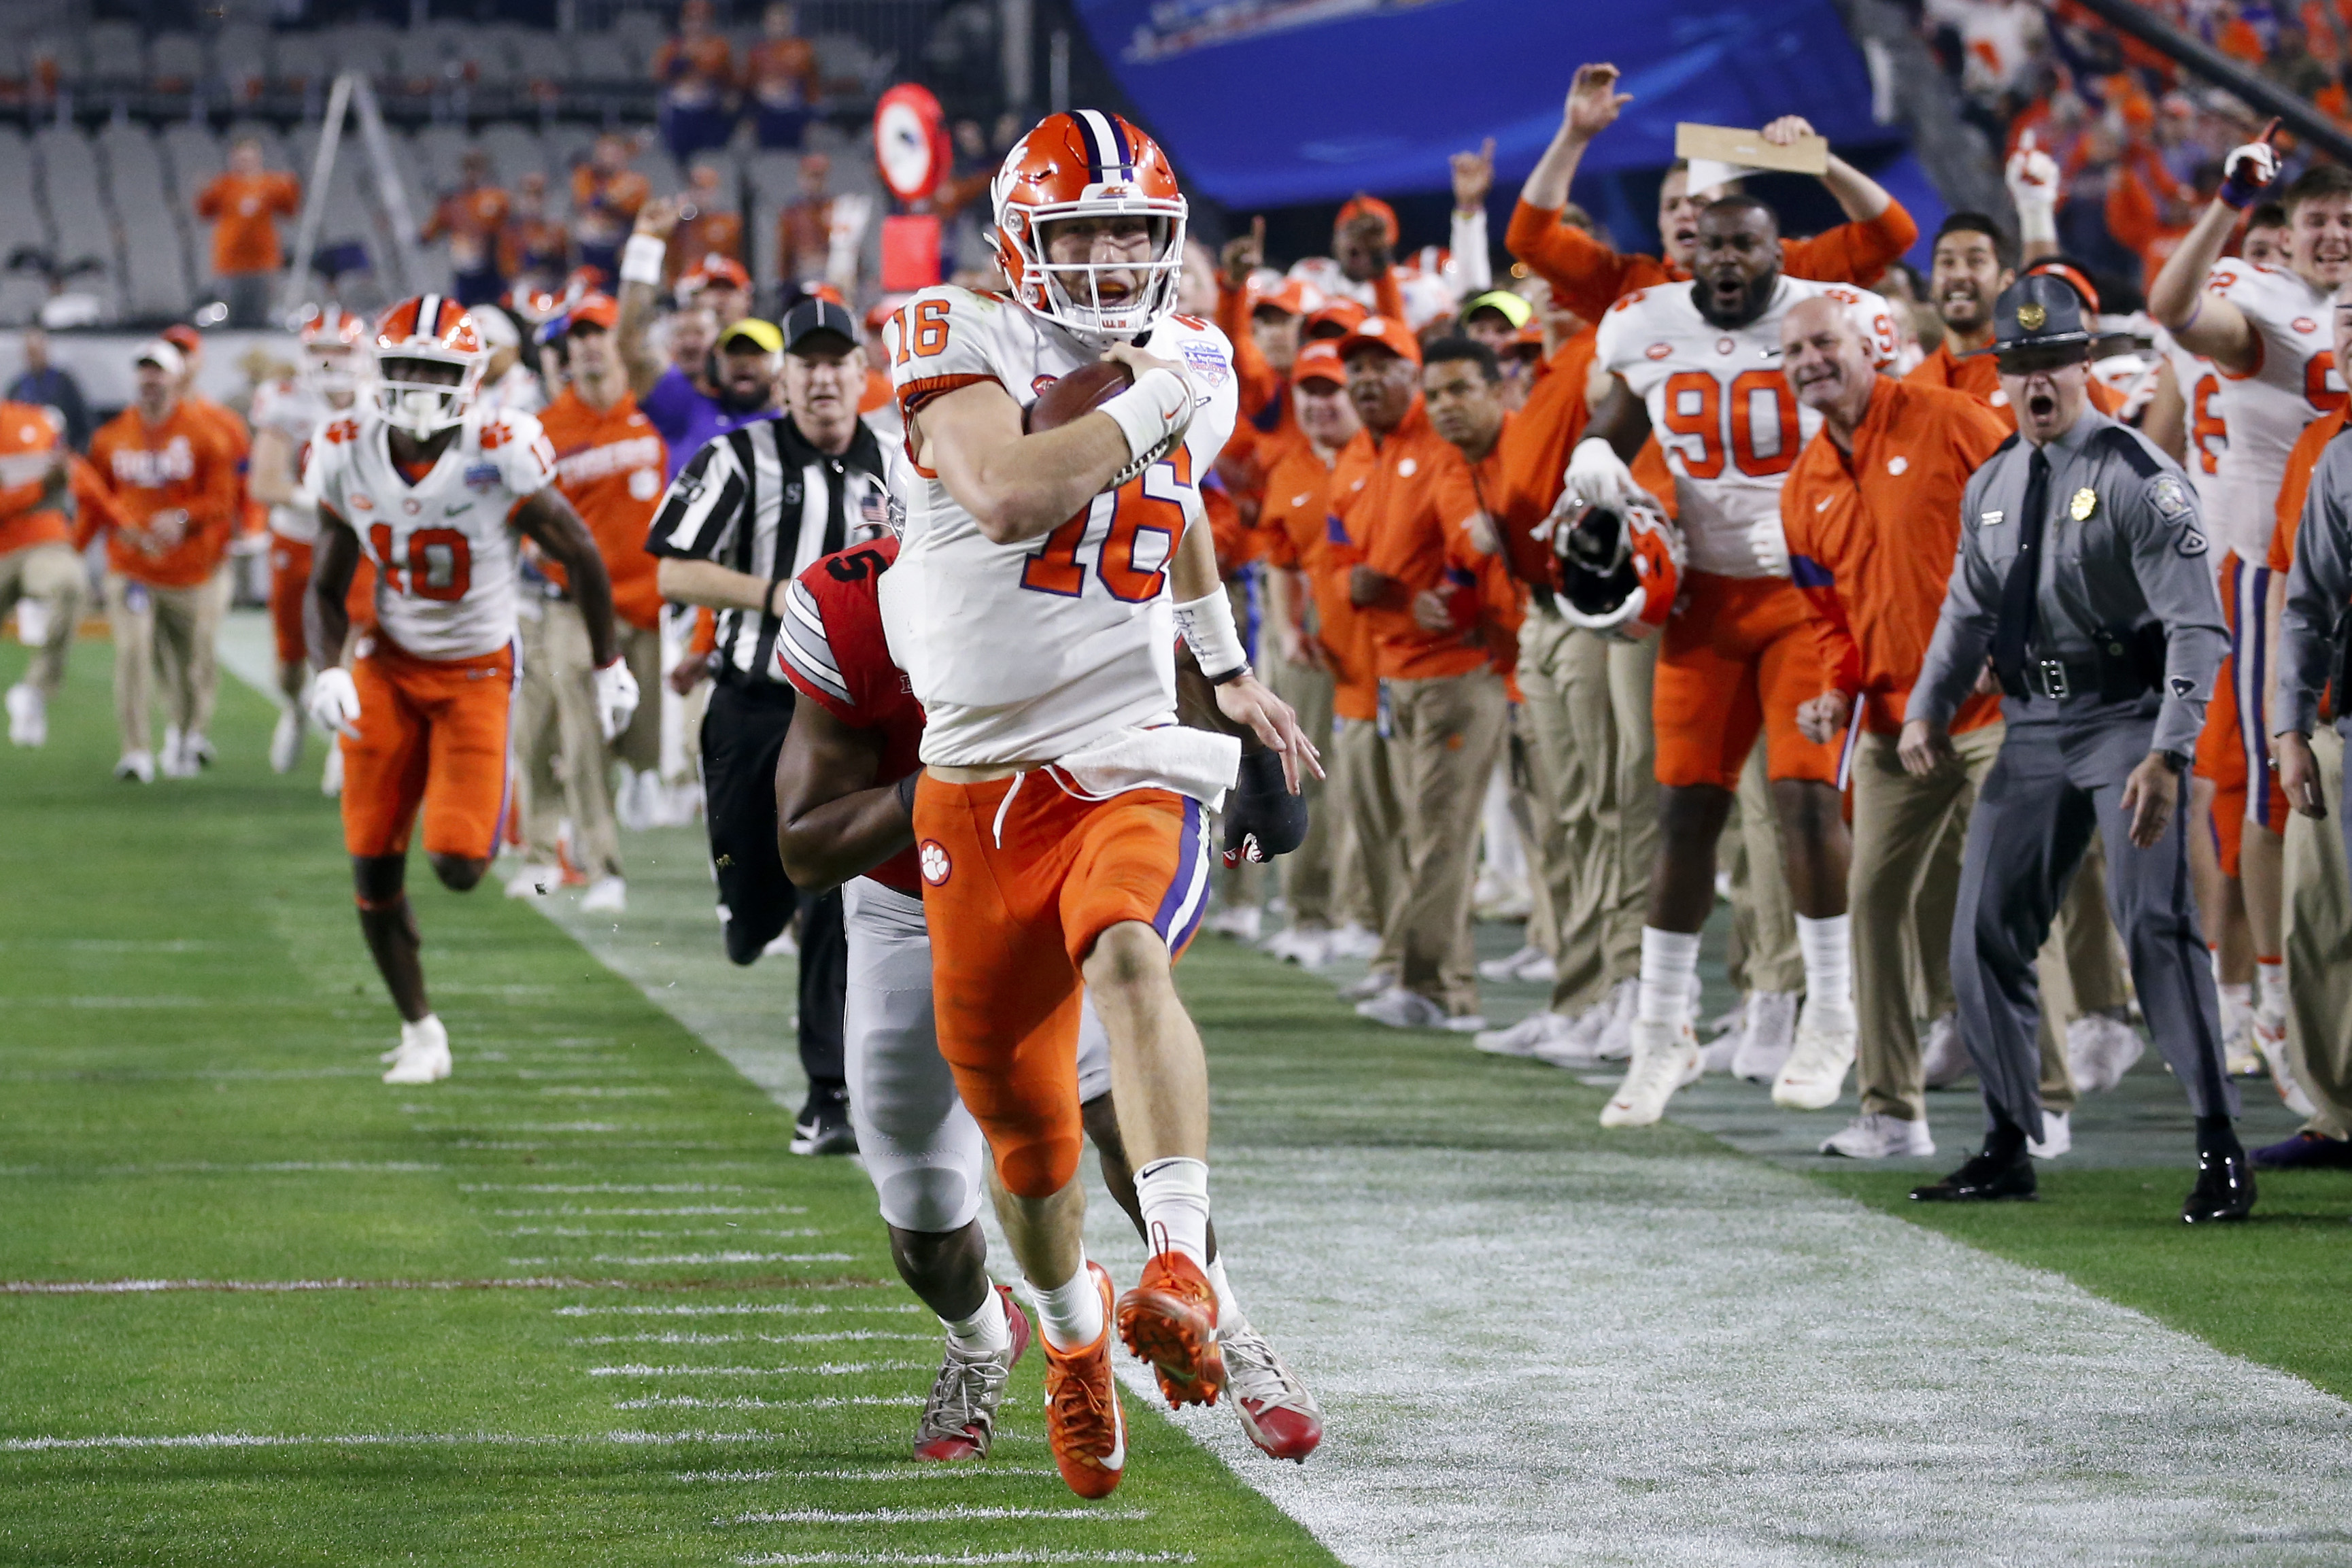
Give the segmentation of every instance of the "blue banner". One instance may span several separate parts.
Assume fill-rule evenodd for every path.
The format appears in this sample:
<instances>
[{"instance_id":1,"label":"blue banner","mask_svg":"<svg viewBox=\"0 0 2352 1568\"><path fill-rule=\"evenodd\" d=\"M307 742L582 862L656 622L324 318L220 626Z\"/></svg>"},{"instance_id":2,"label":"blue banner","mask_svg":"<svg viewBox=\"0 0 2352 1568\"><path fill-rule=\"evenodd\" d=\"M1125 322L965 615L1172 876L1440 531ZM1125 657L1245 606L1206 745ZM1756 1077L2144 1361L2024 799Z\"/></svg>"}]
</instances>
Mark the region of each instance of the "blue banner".
<instances>
[{"instance_id":1,"label":"blue banner","mask_svg":"<svg viewBox=\"0 0 2352 1568\"><path fill-rule=\"evenodd\" d=\"M1446 188L1448 154L1496 137L1500 182L1522 179L1556 132L1573 68L1586 60L1616 63L1634 100L1588 152L1583 166L1595 172L1660 167L1672 161L1677 121L1755 128L1781 114L1800 113L1840 146L1897 143L1900 132L1873 121L1868 71L1829 0L1775 0L1732 5L1718 0L1650 0L1611 5L1554 0L1076 0L1077 9L1101 56L1199 194L1240 209Z\"/></svg>"}]
</instances>

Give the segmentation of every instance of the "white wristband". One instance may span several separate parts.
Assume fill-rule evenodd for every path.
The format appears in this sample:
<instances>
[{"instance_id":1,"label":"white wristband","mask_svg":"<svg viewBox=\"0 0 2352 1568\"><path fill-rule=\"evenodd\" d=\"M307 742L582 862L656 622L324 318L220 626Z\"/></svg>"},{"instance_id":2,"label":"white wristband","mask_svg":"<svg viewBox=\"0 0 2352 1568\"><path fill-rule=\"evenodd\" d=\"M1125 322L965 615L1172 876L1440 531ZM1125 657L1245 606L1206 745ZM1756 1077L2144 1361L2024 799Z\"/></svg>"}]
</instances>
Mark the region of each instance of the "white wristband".
<instances>
[{"instance_id":1,"label":"white wristband","mask_svg":"<svg viewBox=\"0 0 2352 1568\"><path fill-rule=\"evenodd\" d=\"M633 234L625 246L620 264L619 276L621 283L640 283L658 287L661 283L667 246L661 238L651 235Z\"/></svg>"},{"instance_id":2,"label":"white wristband","mask_svg":"<svg viewBox=\"0 0 2352 1568\"><path fill-rule=\"evenodd\" d=\"M1228 596L1222 586L1204 597L1173 605L1175 626L1192 652L1202 674L1213 682L1247 668L1247 656L1240 637Z\"/></svg>"},{"instance_id":3,"label":"white wristband","mask_svg":"<svg viewBox=\"0 0 2352 1568\"><path fill-rule=\"evenodd\" d=\"M2022 203L2017 204L2021 244L2054 243L2057 237L2054 218L2054 204L2039 202Z\"/></svg>"},{"instance_id":4,"label":"white wristband","mask_svg":"<svg viewBox=\"0 0 2352 1568\"><path fill-rule=\"evenodd\" d=\"M1145 372L1126 390L1098 405L1097 410L1111 416L1118 425L1128 443L1131 461L1122 474L1130 474L1162 456L1181 439L1188 426L1193 405L1191 388L1181 375L1157 366Z\"/></svg>"}]
</instances>

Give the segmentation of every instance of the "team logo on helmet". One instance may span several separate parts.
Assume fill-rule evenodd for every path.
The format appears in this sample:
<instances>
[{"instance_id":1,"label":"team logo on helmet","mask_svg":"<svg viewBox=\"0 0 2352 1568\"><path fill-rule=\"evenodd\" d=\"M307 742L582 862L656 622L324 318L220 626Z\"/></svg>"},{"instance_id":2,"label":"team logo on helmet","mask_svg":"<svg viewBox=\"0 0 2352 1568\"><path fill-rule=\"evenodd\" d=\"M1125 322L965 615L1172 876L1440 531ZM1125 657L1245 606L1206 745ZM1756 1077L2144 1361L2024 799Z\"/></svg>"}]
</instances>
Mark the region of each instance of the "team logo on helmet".
<instances>
[{"instance_id":1,"label":"team logo on helmet","mask_svg":"<svg viewBox=\"0 0 2352 1568\"><path fill-rule=\"evenodd\" d=\"M1546 521L1557 563L1559 610L1569 623L1616 640L1639 641L1656 632L1672 612L1680 592L1685 551L1678 529L1660 510L1643 501L1630 503L1590 501L1570 491L1564 494Z\"/></svg>"},{"instance_id":2,"label":"team logo on helmet","mask_svg":"<svg viewBox=\"0 0 2352 1568\"><path fill-rule=\"evenodd\" d=\"M1011 149L992 184L996 251L1015 300L1027 310L1091 342L1127 341L1146 332L1172 312L1182 263L1187 206L1164 153L1151 139L1120 116L1098 110L1084 110L1049 115ZM1140 257L1110 256L1102 232L1067 259L1054 259L1055 233L1075 220L1139 222L1147 244ZM1122 237L1113 226L1113 246Z\"/></svg>"}]
</instances>

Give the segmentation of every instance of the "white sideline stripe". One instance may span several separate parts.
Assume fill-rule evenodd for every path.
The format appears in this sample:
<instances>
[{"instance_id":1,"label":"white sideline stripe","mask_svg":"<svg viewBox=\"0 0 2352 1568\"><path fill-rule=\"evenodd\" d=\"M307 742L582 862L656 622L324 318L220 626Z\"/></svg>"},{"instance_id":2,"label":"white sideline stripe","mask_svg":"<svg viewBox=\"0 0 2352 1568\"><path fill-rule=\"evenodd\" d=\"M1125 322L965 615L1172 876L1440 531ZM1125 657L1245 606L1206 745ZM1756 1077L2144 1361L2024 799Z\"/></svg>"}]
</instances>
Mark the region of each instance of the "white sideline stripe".
<instances>
[{"instance_id":1,"label":"white sideline stripe","mask_svg":"<svg viewBox=\"0 0 2352 1568\"><path fill-rule=\"evenodd\" d=\"M106 1281L0 1281L0 1295L98 1295L194 1291L237 1293L281 1293L314 1291L596 1289L599 1282L562 1276L478 1279L423 1280L342 1279L282 1281L240 1281L190 1279L124 1279ZM631 1283L615 1281L609 1288L630 1289Z\"/></svg>"},{"instance_id":2,"label":"white sideline stripe","mask_svg":"<svg viewBox=\"0 0 2352 1568\"><path fill-rule=\"evenodd\" d=\"M437 1173L447 1168L440 1163L410 1162L288 1161L250 1163L225 1163L196 1162L102 1167L91 1173L34 1165L0 1168L0 1175L91 1174L106 1177L169 1174L214 1173L242 1174L319 1172L402 1173Z\"/></svg>"},{"instance_id":3,"label":"white sideline stripe","mask_svg":"<svg viewBox=\"0 0 2352 1568\"><path fill-rule=\"evenodd\" d=\"M720 1252L654 1255L595 1255L585 1260L595 1264L646 1267L839 1262L852 1261L854 1255L840 1252L771 1253L724 1251ZM509 1267L524 1268L545 1267L568 1261L562 1258L506 1258Z\"/></svg>"},{"instance_id":4,"label":"white sideline stripe","mask_svg":"<svg viewBox=\"0 0 2352 1568\"><path fill-rule=\"evenodd\" d=\"M701 1228L669 1229L655 1228L625 1228L600 1230L583 1226L525 1226L507 1227L506 1234L512 1237L549 1237L565 1239L625 1238L645 1239L723 1237L730 1235L787 1238L809 1238L829 1234L822 1227L805 1227L772 1229L745 1227L732 1224L721 1229Z\"/></svg>"},{"instance_id":5,"label":"white sideline stripe","mask_svg":"<svg viewBox=\"0 0 2352 1568\"><path fill-rule=\"evenodd\" d=\"M674 1331L577 1337L569 1342L578 1347L622 1344L718 1344L752 1342L779 1344L799 1344L875 1342L938 1342L941 1337L937 1333L908 1333L865 1330L849 1330L798 1334L710 1334Z\"/></svg>"},{"instance_id":6,"label":"white sideline stripe","mask_svg":"<svg viewBox=\"0 0 2352 1568\"><path fill-rule=\"evenodd\" d=\"M663 1433L618 1429L600 1435L530 1435L488 1433L419 1434L267 1435L237 1433L25 1437L0 1439L0 1452L271 1448L313 1447L346 1447L467 1446L520 1447L607 1445L625 1447L711 1444L772 1444L778 1440L774 1432L722 1433L703 1431Z\"/></svg>"},{"instance_id":7,"label":"white sideline stripe","mask_svg":"<svg viewBox=\"0 0 2352 1568\"><path fill-rule=\"evenodd\" d=\"M633 1363L590 1368L587 1374L593 1377L667 1377L697 1376L724 1377L811 1376L845 1376L883 1372L930 1370L932 1363L921 1362L893 1361L864 1363L823 1363L813 1365L740 1366L658 1366Z\"/></svg>"},{"instance_id":8,"label":"white sideline stripe","mask_svg":"<svg viewBox=\"0 0 2352 1568\"><path fill-rule=\"evenodd\" d=\"M873 1524L1025 1521L1141 1521L1153 1516L1145 1509L1035 1508L954 1505L929 1509L881 1508L852 1510L819 1509L751 1511L737 1515L730 1521L713 1521L738 1524Z\"/></svg>"},{"instance_id":9,"label":"white sideline stripe","mask_svg":"<svg viewBox=\"0 0 2352 1568\"><path fill-rule=\"evenodd\" d=\"M915 1395L821 1395L794 1398L769 1398L747 1396L715 1398L679 1395L646 1397L615 1403L613 1408L630 1411L662 1408L752 1409L826 1409L866 1406L921 1408L926 1400Z\"/></svg>"},{"instance_id":10,"label":"white sideline stripe","mask_svg":"<svg viewBox=\"0 0 2352 1568\"><path fill-rule=\"evenodd\" d=\"M751 1484L774 1480L886 1483L910 1480L1058 1477L1058 1472L1053 1468L992 1466L983 1464L915 1462L904 1468L692 1471L680 1473L676 1479L682 1484Z\"/></svg>"},{"instance_id":11,"label":"white sideline stripe","mask_svg":"<svg viewBox=\"0 0 2352 1568\"><path fill-rule=\"evenodd\" d=\"M688 1183L665 1184L459 1184L460 1192L509 1192L572 1194L657 1194L724 1193L740 1194L752 1190L740 1184Z\"/></svg>"},{"instance_id":12,"label":"white sideline stripe","mask_svg":"<svg viewBox=\"0 0 2352 1568\"><path fill-rule=\"evenodd\" d=\"M895 1301L871 1304L837 1305L824 1303L740 1303L668 1306L573 1304L553 1310L559 1317L606 1316L661 1316L824 1315L835 1312L914 1314L927 1311L919 1303ZM792 1289L799 1291L815 1287L794 1285ZM853 1287L859 1289L883 1289L878 1285Z\"/></svg>"},{"instance_id":13,"label":"white sideline stripe","mask_svg":"<svg viewBox=\"0 0 2352 1568\"><path fill-rule=\"evenodd\" d=\"M669 1207L598 1209L568 1205L552 1208L498 1209L490 1212L498 1217L664 1217L722 1215L803 1215L808 1212L805 1205L781 1205L770 1206L720 1205L694 1205Z\"/></svg>"},{"instance_id":14,"label":"white sideline stripe","mask_svg":"<svg viewBox=\"0 0 2352 1568\"><path fill-rule=\"evenodd\" d=\"M751 1554L734 1560L744 1568L817 1568L821 1565L877 1565L881 1568L916 1568L919 1565L935 1565L939 1568L991 1568L994 1565L1113 1564L1193 1563L1199 1560L1192 1552L1137 1551L1062 1552L1019 1550L1011 1552L949 1554L889 1552L868 1553L834 1552Z\"/></svg>"}]
</instances>

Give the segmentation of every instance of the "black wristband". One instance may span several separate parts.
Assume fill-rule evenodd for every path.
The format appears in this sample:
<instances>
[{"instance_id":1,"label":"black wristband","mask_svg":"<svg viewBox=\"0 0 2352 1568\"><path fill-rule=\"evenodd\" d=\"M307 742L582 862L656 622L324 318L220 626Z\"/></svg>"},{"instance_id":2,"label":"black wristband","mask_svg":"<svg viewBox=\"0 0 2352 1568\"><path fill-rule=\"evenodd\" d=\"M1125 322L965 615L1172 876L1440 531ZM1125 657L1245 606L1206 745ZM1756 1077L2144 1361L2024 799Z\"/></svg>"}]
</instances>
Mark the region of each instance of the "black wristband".
<instances>
[{"instance_id":1,"label":"black wristband","mask_svg":"<svg viewBox=\"0 0 2352 1568\"><path fill-rule=\"evenodd\" d=\"M1204 676L1213 686L1222 686L1253 674L1252 666L1245 662L1232 669L1213 676Z\"/></svg>"},{"instance_id":2,"label":"black wristband","mask_svg":"<svg viewBox=\"0 0 2352 1568\"><path fill-rule=\"evenodd\" d=\"M911 820L918 784L922 773L919 768L898 781L895 787L897 797Z\"/></svg>"}]
</instances>

